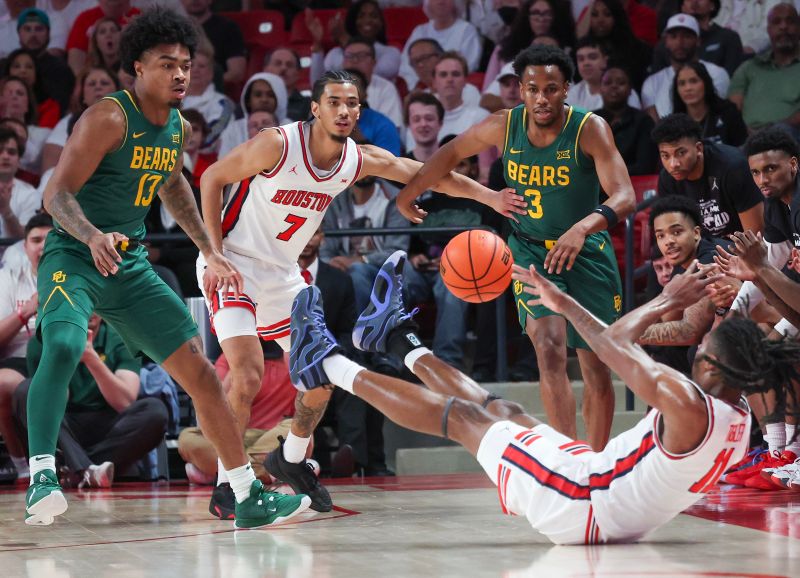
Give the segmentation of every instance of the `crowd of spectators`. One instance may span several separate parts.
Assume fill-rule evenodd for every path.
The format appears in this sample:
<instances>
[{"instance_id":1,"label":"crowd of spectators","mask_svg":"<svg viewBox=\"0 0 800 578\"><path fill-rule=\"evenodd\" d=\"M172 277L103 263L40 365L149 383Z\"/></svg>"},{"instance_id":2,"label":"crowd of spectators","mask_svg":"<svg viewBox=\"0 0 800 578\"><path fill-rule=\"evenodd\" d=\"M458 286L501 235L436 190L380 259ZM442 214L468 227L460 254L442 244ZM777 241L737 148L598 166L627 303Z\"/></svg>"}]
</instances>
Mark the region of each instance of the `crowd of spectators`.
<instances>
[{"instance_id":1,"label":"crowd of spectators","mask_svg":"<svg viewBox=\"0 0 800 578\"><path fill-rule=\"evenodd\" d=\"M240 3L243 8L277 10L286 20L285 42L258 47L212 0L8 0L0 4L0 238L6 239L0 274L0 430L14 467L24 476L24 415L14 415L34 357L35 272L49 223L41 211L42 191L81 112L111 92L132 86L133 79L120 69L119 46L121 31L142 9L156 2L187 14L202 32L182 113L194 130L186 145L184 172L194 186L207 166L263 129L310 118L309 86L327 69L346 68L358 78L362 110L354 138L425 163L445 141L495 112L522 104L519 82L511 64L517 52L535 43L559 46L575 59L576 71L566 103L593 111L607 121L631 176L657 175L657 194L665 199L654 207L648 230L653 232L649 297L695 258L712 267L714 248L733 232L754 231L797 245L797 233L780 205L764 207L765 188L759 181L746 145L763 129L782 130L789 140L800 138L800 1L686 0L311 0L300 2L257 0ZM405 275L409 306L436 307L429 334L435 354L459 368L471 369L465 346L469 332L484 334L485 317L448 293L438 273L438 259L450 237L421 231L416 235L325 236L320 232L299 265L313 283L351 287L354 312L365 308L374 276L385 257L400 248L409 252ZM157 444L168 419L151 404L141 409L132 375L139 371L117 348L113 331L99 320L73 387L87 405L74 411L94 414L105 426L91 433L67 412L62 449L67 465L88 485L105 485L118 472ZM732 307L741 283L730 274L717 284L714 299L652 328L642 342L653 347L653 355L687 372L692 344L704 334L717 312ZM365 177L338 196L325 217L324 231L410 226L393 204L399 184ZM246 438L252 457L268 452L292 413L284 357L265 344L265 381ZM353 463L364 471L386 473L379 420L368 407L345 394L333 400L329 412L340 443L353 451ZM502 223L474 204L428 191L419 201L429 214L423 226L490 224L502 231ZM150 244L149 257L186 298L200 295L194 277L195 249L181 244ZM180 449L194 481L212 479L217 458L198 428L183 433ZM457 170L496 189L505 186L500 153L496 150L464 162ZM178 232L174 218L156 201L147 222L150 233ZM116 449L131 442L125 431L145 419L153 435L141 435L130 454ZM402 363L385 355L364 361L383 371L401 373ZM419 25L386 20L386 9L407 8ZM110 376L102 372L91 353L113 350L115 361L103 353ZM782 316L761 306L762 319L777 323ZM307 30L308 43L291 41L295 28ZM768 225L779 217L790 222L780 230ZM402 39L388 33L402 26L407 32ZM796 262L799 246L782 265ZM225 376L225 359L219 359L218 370Z\"/></svg>"}]
</instances>

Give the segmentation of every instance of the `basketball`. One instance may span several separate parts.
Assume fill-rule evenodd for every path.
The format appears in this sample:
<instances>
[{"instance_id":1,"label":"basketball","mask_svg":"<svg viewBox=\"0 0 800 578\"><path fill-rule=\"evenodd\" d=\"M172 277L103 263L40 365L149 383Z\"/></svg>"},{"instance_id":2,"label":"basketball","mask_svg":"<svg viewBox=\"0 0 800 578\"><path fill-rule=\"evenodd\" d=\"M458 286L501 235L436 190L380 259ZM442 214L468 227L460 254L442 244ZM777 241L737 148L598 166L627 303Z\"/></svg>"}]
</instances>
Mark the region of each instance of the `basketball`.
<instances>
[{"instance_id":1,"label":"basketball","mask_svg":"<svg viewBox=\"0 0 800 578\"><path fill-rule=\"evenodd\" d=\"M460 233L449 242L442 255L440 263L440 274L447 288L456 296L465 301L473 303L487 302L497 298L510 284L513 259L510 249L500 237L490 232L481 230L472 230Z\"/></svg>"}]
</instances>

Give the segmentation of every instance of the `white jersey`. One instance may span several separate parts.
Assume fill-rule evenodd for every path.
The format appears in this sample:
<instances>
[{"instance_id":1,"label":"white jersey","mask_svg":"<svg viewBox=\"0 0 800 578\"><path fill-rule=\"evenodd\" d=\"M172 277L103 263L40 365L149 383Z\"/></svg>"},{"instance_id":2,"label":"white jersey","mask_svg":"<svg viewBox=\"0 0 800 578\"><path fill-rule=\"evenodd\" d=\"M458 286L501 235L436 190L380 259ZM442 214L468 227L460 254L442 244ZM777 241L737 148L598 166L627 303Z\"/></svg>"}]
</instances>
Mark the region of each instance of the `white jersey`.
<instances>
[{"instance_id":1,"label":"white jersey","mask_svg":"<svg viewBox=\"0 0 800 578\"><path fill-rule=\"evenodd\" d=\"M321 171L313 166L308 148L310 125L302 121L275 128L283 139L283 151L276 166L238 184L223 211L222 223L223 247L229 251L275 265L286 266L296 263L303 249L321 224L326 210L335 196L354 183L361 169L362 157L360 149L349 137L343 147L340 159L330 171Z\"/></svg>"},{"instance_id":2,"label":"white jersey","mask_svg":"<svg viewBox=\"0 0 800 578\"><path fill-rule=\"evenodd\" d=\"M533 527L558 544L587 544L636 541L666 523L710 491L727 468L741 460L747 452L750 434L750 414L744 403L741 408L702 393L707 407L709 423L705 437L695 450L683 455L670 454L660 443L661 414L653 409L633 428L613 438L601 452L593 452L585 442L575 441L542 424L530 429L507 421L494 423L482 440L476 457L497 487L503 513L525 515Z\"/></svg>"},{"instance_id":3,"label":"white jersey","mask_svg":"<svg viewBox=\"0 0 800 578\"><path fill-rule=\"evenodd\" d=\"M594 513L601 532L611 541L628 541L635 540L667 522L700 499L715 486L719 478L729 467L743 459L748 451L750 436L750 411L742 401L744 407L736 406L702 393L706 403L709 419L708 429L702 442L694 451L680 455L670 454L660 443L659 431L663 426L660 412L652 410L632 429L613 438L602 452L591 454L589 458L589 486Z\"/></svg>"}]
</instances>

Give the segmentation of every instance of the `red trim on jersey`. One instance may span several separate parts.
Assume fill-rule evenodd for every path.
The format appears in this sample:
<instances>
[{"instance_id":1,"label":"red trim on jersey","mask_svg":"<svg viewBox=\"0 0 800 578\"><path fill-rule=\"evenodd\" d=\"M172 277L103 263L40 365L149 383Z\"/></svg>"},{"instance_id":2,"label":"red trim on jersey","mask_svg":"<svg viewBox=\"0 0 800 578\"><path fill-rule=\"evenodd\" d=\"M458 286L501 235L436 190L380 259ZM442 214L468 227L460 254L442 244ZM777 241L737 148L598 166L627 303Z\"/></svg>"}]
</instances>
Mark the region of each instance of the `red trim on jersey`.
<instances>
[{"instance_id":1,"label":"red trim on jersey","mask_svg":"<svg viewBox=\"0 0 800 578\"><path fill-rule=\"evenodd\" d=\"M363 158L362 152L359 146L357 144L355 147L357 154L357 165L355 173L352 181L349 186L351 186L358 180L362 166Z\"/></svg>"},{"instance_id":2,"label":"red trim on jersey","mask_svg":"<svg viewBox=\"0 0 800 578\"><path fill-rule=\"evenodd\" d=\"M241 181L240 186L234 196L230 201L225 209L221 226L223 239L225 238L235 226L240 216L242 208L249 194L250 189L251 177Z\"/></svg>"},{"instance_id":3,"label":"red trim on jersey","mask_svg":"<svg viewBox=\"0 0 800 578\"><path fill-rule=\"evenodd\" d=\"M228 292L227 295L222 298L222 306L220 303L219 292L217 291L212 295L211 302L212 315L217 313L220 308L233 307L239 307L249 309L255 316L256 308L256 304L250 297L242 293L237 298L233 292Z\"/></svg>"},{"instance_id":4,"label":"red trim on jersey","mask_svg":"<svg viewBox=\"0 0 800 578\"><path fill-rule=\"evenodd\" d=\"M507 470L500 462L498 465L497 484L498 496L501 508L503 514L509 514L505 504L504 489L507 482L507 476L506 474ZM504 477L506 478L504 482Z\"/></svg>"},{"instance_id":5,"label":"red trim on jersey","mask_svg":"<svg viewBox=\"0 0 800 578\"><path fill-rule=\"evenodd\" d=\"M640 443L639 447L624 457L617 460L613 468L607 472L601 473L592 473L589 477L589 484L592 490L599 490L608 489L612 481L618 478L623 477L632 471L635 466L655 447L655 443L652 433L648 431Z\"/></svg>"},{"instance_id":6,"label":"red trim on jersey","mask_svg":"<svg viewBox=\"0 0 800 578\"><path fill-rule=\"evenodd\" d=\"M261 339L266 341L278 339L290 335L290 319L287 318L283 320L271 325L257 328L257 332Z\"/></svg>"},{"instance_id":7,"label":"red trim on jersey","mask_svg":"<svg viewBox=\"0 0 800 578\"><path fill-rule=\"evenodd\" d=\"M319 177L315 172L308 158L305 141L304 132L302 126L302 122L298 122L297 125L299 133L302 153L304 163L310 175L318 182L323 182L331 180L341 169L345 163L348 145L347 141L343 146L342 153L337 166L333 172L325 177Z\"/></svg>"},{"instance_id":8,"label":"red trim on jersey","mask_svg":"<svg viewBox=\"0 0 800 578\"><path fill-rule=\"evenodd\" d=\"M259 330L269 331L273 331L282 327L290 323L290 317L280 321L274 324L268 326L258 327Z\"/></svg>"},{"instance_id":9,"label":"red trim on jersey","mask_svg":"<svg viewBox=\"0 0 800 578\"><path fill-rule=\"evenodd\" d=\"M590 504L588 512L585 534L584 543L588 545L591 544L592 533L592 529L594 524L594 519L593 508L591 504Z\"/></svg>"},{"instance_id":10,"label":"red trim on jersey","mask_svg":"<svg viewBox=\"0 0 800 578\"><path fill-rule=\"evenodd\" d=\"M712 401L709 396L704 394L708 416L708 425L706 434L700 444L694 449L689 452L682 454L675 454L670 452L663 447L659 438L659 419L661 416L660 412L656 412L654 418L653 433L653 437L658 448L664 456L672 460L679 460L693 455L700 451L710 438L714 427L715 418Z\"/></svg>"},{"instance_id":11,"label":"red trim on jersey","mask_svg":"<svg viewBox=\"0 0 800 578\"><path fill-rule=\"evenodd\" d=\"M571 455L578 455L589 452L593 451L587 442L580 440L576 440L559 446L559 449Z\"/></svg>"},{"instance_id":12,"label":"red trim on jersey","mask_svg":"<svg viewBox=\"0 0 800 578\"><path fill-rule=\"evenodd\" d=\"M569 479L562 474L550 470L528 453L513 444L509 444L503 454L502 459L534 478L542 486L549 488L570 499L577 500L590 500L590 489L588 485L578 483Z\"/></svg>"},{"instance_id":13,"label":"red trim on jersey","mask_svg":"<svg viewBox=\"0 0 800 578\"><path fill-rule=\"evenodd\" d=\"M289 144L288 138L283 128L279 126L277 129L281 135L284 141L282 154L280 160L272 170L268 172L266 171L261 171L261 175L267 178L273 177L279 172L286 160L288 156L288 152Z\"/></svg>"},{"instance_id":14,"label":"red trim on jersey","mask_svg":"<svg viewBox=\"0 0 800 578\"><path fill-rule=\"evenodd\" d=\"M276 340L290 335L290 329L288 328L284 331L279 333L271 334L262 334L260 331L258 334L263 341L267 341Z\"/></svg>"}]
</instances>

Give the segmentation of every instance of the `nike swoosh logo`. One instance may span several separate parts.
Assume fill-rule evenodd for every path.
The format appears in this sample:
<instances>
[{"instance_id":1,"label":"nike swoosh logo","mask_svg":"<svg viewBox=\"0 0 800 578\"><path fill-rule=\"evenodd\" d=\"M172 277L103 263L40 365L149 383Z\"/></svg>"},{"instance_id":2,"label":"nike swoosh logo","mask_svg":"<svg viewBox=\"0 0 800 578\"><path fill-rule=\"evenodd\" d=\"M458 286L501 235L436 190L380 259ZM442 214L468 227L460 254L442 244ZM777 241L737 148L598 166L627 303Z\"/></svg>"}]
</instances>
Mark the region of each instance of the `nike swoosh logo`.
<instances>
[{"instance_id":1,"label":"nike swoosh logo","mask_svg":"<svg viewBox=\"0 0 800 578\"><path fill-rule=\"evenodd\" d=\"M134 138L132 139L137 139L146 134L146 130L145 132L138 133L134 132L132 136Z\"/></svg>"},{"instance_id":2,"label":"nike swoosh logo","mask_svg":"<svg viewBox=\"0 0 800 578\"><path fill-rule=\"evenodd\" d=\"M35 457L34 460L36 461L40 461L48 458L44 457Z\"/></svg>"},{"instance_id":3,"label":"nike swoosh logo","mask_svg":"<svg viewBox=\"0 0 800 578\"><path fill-rule=\"evenodd\" d=\"M602 251L604 249L606 242L607 241L603 241L603 243L599 245L599 249Z\"/></svg>"},{"instance_id":4,"label":"nike swoosh logo","mask_svg":"<svg viewBox=\"0 0 800 578\"><path fill-rule=\"evenodd\" d=\"M523 150L517 150L513 148L510 148L509 151L512 154L518 154L523 152Z\"/></svg>"}]
</instances>

